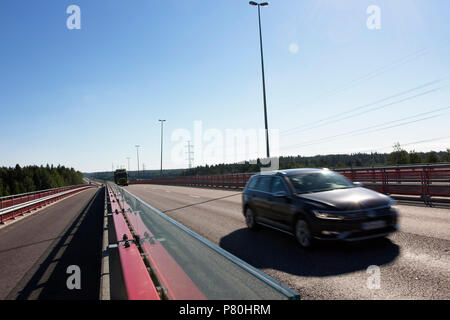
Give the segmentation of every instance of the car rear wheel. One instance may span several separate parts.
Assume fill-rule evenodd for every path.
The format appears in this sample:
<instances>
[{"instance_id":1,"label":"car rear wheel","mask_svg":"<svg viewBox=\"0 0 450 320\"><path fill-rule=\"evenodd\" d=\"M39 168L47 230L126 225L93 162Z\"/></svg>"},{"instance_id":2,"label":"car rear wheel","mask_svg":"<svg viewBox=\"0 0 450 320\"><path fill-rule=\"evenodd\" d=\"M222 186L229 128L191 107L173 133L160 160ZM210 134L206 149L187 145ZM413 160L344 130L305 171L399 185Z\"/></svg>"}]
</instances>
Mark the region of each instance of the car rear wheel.
<instances>
[{"instance_id":1,"label":"car rear wheel","mask_svg":"<svg viewBox=\"0 0 450 320\"><path fill-rule=\"evenodd\" d=\"M257 230L259 226L258 225L255 220L255 216L252 209L250 208L248 208L246 209L245 218L247 226L250 230Z\"/></svg>"},{"instance_id":2,"label":"car rear wheel","mask_svg":"<svg viewBox=\"0 0 450 320\"><path fill-rule=\"evenodd\" d=\"M302 220L298 220L296 223L295 230L295 236L299 244L304 248L310 248L312 245L313 239L308 225L306 221Z\"/></svg>"}]
</instances>

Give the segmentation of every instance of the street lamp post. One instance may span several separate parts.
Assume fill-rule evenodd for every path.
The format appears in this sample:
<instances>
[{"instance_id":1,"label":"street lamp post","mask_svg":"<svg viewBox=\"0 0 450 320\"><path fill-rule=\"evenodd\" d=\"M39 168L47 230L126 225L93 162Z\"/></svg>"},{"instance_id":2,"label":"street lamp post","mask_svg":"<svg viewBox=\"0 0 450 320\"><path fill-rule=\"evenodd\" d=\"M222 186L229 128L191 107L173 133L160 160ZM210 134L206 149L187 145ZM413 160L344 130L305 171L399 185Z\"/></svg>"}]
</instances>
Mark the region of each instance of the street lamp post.
<instances>
[{"instance_id":1,"label":"street lamp post","mask_svg":"<svg viewBox=\"0 0 450 320\"><path fill-rule=\"evenodd\" d=\"M253 6L257 6L258 8L259 31L260 37L260 48L261 56L262 76L263 92L264 110L265 126L266 144L267 158L270 158L269 143L268 125L267 114L266 94L265 83L264 61L263 54L263 50L262 33L261 26L260 7L263 6L268 6L269 4L268 2L258 3L250 0L249 4Z\"/></svg>"},{"instance_id":2,"label":"street lamp post","mask_svg":"<svg viewBox=\"0 0 450 320\"><path fill-rule=\"evenodd\" d=\"M140 145L135 145L135 146L137 150L137 179L139 176L139 149Z\"/></svg>"},{"instance_id":3,"label":"street lamp post","mask_svg":"<svg viewBox=\"0 0 450 320\"><path fill-rule=\"evenodd\" d=\"M161 119L157 120L160 121L161 125L161 158L160 171L160 175L162 175L162 170L163 154L163 125L166 120L162 120Z\"/></svg>"}]
</instances>

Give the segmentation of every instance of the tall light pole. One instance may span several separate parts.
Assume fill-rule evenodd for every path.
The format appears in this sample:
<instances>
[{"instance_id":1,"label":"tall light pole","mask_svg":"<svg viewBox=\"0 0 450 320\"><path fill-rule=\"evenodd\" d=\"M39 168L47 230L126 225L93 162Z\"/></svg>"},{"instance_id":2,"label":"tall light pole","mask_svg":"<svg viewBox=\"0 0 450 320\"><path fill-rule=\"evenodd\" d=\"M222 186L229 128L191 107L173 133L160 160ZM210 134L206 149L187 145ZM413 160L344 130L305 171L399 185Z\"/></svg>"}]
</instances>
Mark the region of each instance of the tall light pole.
<instances>
[{"instance_id":1,"label":"tall light pole","mask_svg":"<svg viewBox=\"0 0 450 320\"><path fill-rule=\"evenodd\" d=\"M268 6L269 4L268 2L258 3L250 0L249 4L253 6L257 6L258 8L259 31L260 37L260 48L261 56L262 76L263 92L264 110L265 126L266 144L267 158L270 158L269 143L268 125L267 114L266 96L265 81L264 63L263 52L262 33L261 26L260 7L263 6Z\"/></svg>"},{"instance_id":2,"label":"tall light pole","mask_svg":"<svg viewBox=\"0 0 450 320\"><path fill-rule=\"evenodd\" d=\"M163 125L166 120L162 120L161 119L157 120L160 121L161 125L161 162L160 171L160 175L162 175L162 170L163 154Z\"/></svg>"},{"instance_id":3,"label":"tall light pole","mask_svg":"<svg viewBox=\"0 0 450 320\"><path fill-rule=\"evenodd\" d=\"M135 146L137 150L137 179L139 176L139 149L140 145L135 145Z\"/></svg>"}]
</instances>

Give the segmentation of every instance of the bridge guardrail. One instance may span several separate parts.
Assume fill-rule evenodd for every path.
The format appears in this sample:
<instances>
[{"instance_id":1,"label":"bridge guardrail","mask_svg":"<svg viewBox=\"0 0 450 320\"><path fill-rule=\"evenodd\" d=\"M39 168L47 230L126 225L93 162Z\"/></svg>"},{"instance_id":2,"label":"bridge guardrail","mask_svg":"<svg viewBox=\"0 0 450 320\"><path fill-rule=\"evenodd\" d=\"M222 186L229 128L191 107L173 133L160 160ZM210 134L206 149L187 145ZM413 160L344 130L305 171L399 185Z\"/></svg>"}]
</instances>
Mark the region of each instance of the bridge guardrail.
<instances>
[{"instance_id":1,"label":"bridge guardrail","mask_svg":"<svg viewBox=\"0 0 450 320\"><path fill-rule=\"evenodd\" d=\"M88 185L82 185L69 188L66 188L67 190L62 191L41 197L39 197L36 199L6 207L7 208L0 209L0 224L4 224L5 221L12 219L19 215L22 215L26 213L68 196L72 194L86 189L92 187Z\"/></svg>"},{"instance_id":2,"label":"bridge guardrail","mask_svg":"<svg viewBox=\"0 0 450 320\"><path fill-rule=\"evenodd\" d=\"M85 186L87 184L81 184L79 185L67 186L49 189L41 190L25 193L6 196L0 197L0 210L22 203L44 197L64 191L73 189L77 188L81 186Z\"/></svg>"},{"instance_id":3,"label":"bridge guardrail","mask_svg":"<svg viewBox=\"0 0 450 320\"><path fill-rule=\"evenodd\" d=\"M122 272L128 299L131 300L160 300L160 297L156 288L153 283L142 258L139 249L135 243L134 244L133 236L129 229L126 221L122 213L118 198L111 186L108 186L108 192L114 225L120 259L122 267Z\"/></svg>"},{"instance_id":4,"label":"bridge guardrail","mask_svg":"<svg viewBox=\"0 0 450 320\"><path fill-rule=\"evenodd\" d=\"M282 284L197 234L141 200L123 188L114 185L113 187L121 205L122 212L133 231L135 243L139 244L149 265L153 276L161 289L163 299L183 299L187 300L214 299L262 300L271 299L300 299L298 294Z\"/></svg>"},{"instance_id":5,"label":"bridge guardrail","mask_svg":"<svg viewBox=\"0 0 450 320\"><path fill-rule=\"evenodd\" d=\"M416 165L406 166L397 166L358 168L333 169L355 182L362 182L366 187L382 193L393 195L400 195L417 196L427 203L431 203L433 197L450 197L450 164L443 164ZM254 173L246 173L244 174L232 174L216 175L194 176L185 176L142 180L129 183L131 184L155 184L204 187L227 188L244 188L248 180Z\"/></svg>"},{"instance_id":6,"label":"bridge guardrail","mask_svg":"<svg viewBox=\"0 0 450 320\"><path fill-rule=\"evenodd\" d=\"M418 196L426 203L431 203L434 197L450 197L450 164L441 164L437 165L424 165L410 166L361 168L353 169L340 169L336 170L353 181L362 182L366 187L385 194L396 195Z\"/></svg>"},{"instance_id":7,"label":"bridge guardrail","mask_svg":"<svg viewBox=\"0 0 450 320\"><path fill-rule=\"evenodd\" d=\"M183 270L179 264L175 261L162 244L163 239L158 239L147 227L138 213L131 208L127 202L122 199L122 203L126 217L135 232L138 236L141 242L141 247L149 262L152 267L152 271L159 280L161 286L165 288L165 295L172 300L204 300L206 298ZM143 239L138 235L144 235Z\"/></svg>"}]
</instances>

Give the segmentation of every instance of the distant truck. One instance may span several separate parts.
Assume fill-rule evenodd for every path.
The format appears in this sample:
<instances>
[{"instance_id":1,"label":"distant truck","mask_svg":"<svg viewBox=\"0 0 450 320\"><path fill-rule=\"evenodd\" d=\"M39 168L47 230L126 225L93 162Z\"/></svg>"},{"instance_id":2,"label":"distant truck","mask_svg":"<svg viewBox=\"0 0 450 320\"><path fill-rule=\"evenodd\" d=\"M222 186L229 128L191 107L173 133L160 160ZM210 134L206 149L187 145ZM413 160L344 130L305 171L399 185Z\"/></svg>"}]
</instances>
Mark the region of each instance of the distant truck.
<instances>
[{"instance_id":1,"label":"distant truck","mask_svg":"<svg viewBox=\"0 0 450 320\"><path fill-rule=\"evenodd\" d=\"M128 180L128 175L126 169L117 169L114 173L114 182L118 185L124 186L128 186L129 181Z\"/></svg>"}]
</instances>

